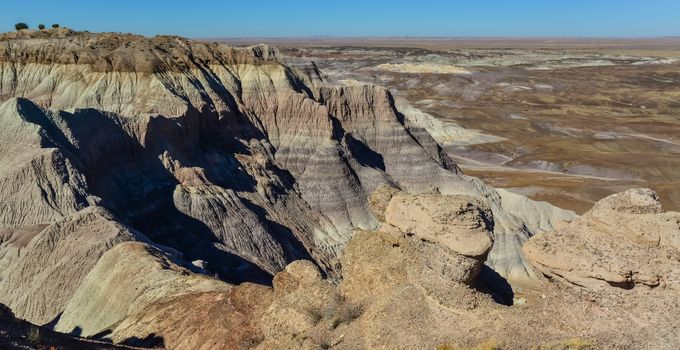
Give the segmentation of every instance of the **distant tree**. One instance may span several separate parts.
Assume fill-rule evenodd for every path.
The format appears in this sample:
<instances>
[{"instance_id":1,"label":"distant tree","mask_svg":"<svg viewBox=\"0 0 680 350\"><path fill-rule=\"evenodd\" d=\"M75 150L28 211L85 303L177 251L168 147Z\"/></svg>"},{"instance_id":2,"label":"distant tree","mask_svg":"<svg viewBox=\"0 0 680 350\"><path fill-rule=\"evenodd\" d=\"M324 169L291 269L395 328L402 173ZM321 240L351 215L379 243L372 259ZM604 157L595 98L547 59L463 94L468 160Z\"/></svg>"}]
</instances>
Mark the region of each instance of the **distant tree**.
<instances>
[{"instance_id":1,"label":"distant tree","mask_svg":"<svg viewBox=\"0 0 680 350\"><path fill-rule=\"evenodd\" d=\"M44 30L45 29L45 25L43 24L39 24L38 27L40 30Z\"/></svg>"},{"instance_id":2,"label":"distant tree","mask_svg":"<svg viewBox=\"0 0 680 350\"><path fill-rule=\"evenodd\" d=\"M61 26L58 24L52 24L52 26L50 27L54 28L58 28Z\"/></svg>"},{"instance_id":3,"label":"distant tree","mask_svg":"<svg viewBox=\"0 0 680 350\"><path fill-rule=\"evenodd\" d=\"M16 30L28 29L30 27L25 23L21 22L14 25Z\"/></svg>"}]
</instances>

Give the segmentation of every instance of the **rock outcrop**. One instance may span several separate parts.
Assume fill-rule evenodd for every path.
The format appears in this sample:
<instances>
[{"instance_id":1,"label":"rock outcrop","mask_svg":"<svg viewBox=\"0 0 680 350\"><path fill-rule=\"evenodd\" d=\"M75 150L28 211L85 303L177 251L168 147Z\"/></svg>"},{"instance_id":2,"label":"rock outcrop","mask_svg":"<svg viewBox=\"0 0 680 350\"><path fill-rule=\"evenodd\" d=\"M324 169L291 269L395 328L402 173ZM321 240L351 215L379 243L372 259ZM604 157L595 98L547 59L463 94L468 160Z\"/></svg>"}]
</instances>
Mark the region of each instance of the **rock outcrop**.
<instances>
[{"instance_id":1,"label":"rock outcrop","mask_svg":"<svg viewBox=\"0 0 680 350\"><path fill-rule=\"evenodd\" d=\"M470 285L476 281L485 258L490 249L493 223L487 208L480 207L475 199L463 196L415 195L394 193L386 207L385 221L380 231L364 231L356 232L342 253L342 281L337 287L323 280L317 268L307 262L294 262L274 278L274 300L267 310L263 327L264 340L257 348L314 348L319 347L348 348L407 348L404 336L413 344L426 346L444 340L423 329L424 323L437 328L439 319L431 313L438 308L448 308L464 310L477 307L481 304L495 305L489 295L474 292ZM420 208L408 217L394 216L399 210ZM372 197L385 197L386 188L380 188ZM415 215L424 225L408 225ZM469 237L475 237L487 244L481 244ZM381 216L380 209L376 209L376 216Z\"/></svg>"},{"instance_id":2,"label":"rock outcrop","mask_svg":"<svg viewBox=\"0 0 680 350\"><path fill-rule=\"evenodd\" d=\"M281 64L277 50L264 46L238 48L168 36L152 37L111 33L93 34L58 30L3 36L0 40L0 187L0 228L4 237L0 249L3 267L0 301L10 306L16 314L38 324L50 322L69 307L63 330L77 325L86 305L74 292L86 288L82 279L93 271L99 258L121 241L140 241L164 251L175 250L180 264L200 260L201 271L235 285L246 281L267 284L290 263L301 258L312 262L335 281L341 276L339 257L354 232L377 230L384 215L396 228L455 252L453 261L475 264L475 272L494 273L477 265L480 260L517 286L534 285L541 277L526 260L519 247L533 234L551 230L558 220L575 218L574 213L485 185L481 181L464 175L426 128L403 115L389 91L377 86L336 86L326 83L316 69L302 69ZM389 218L391 212L410 211L412 207L395 204L382 215L372 214L368 195L381 185L418 195L435 189L445 196L469 196L473 207L461 204L446 215L493 217L493 229L485 222L455 221L457 232L437 235L423 231L447 227L449 218L442 216L410 229L412 217ZM65 222L81 222L83 214L102 211L104 231L87 236L89 247L63 251L60 244L41 243L47 235L36 232ZM78 227L57 234L66 248L71 240L81 236ZM431 215L440 204L434 204L417 215ZM9 240L26 245L26 256L16 245ZM70 266L59 270L60 261L68 262ZM59 272L50 275L48 265Z\"/></svg>"},{"instance_id":3,"label":"rock outcrop","mask_svg":"<svg viewBox=\"0 0 680 350\"><path fill-rule=\"evenodd\" d=\"M680 212L663 212L656 193L648 189L632 189L625 192L612 195L601 200L588 212L578 219L557 229L554 233L536 235L529 240L523 249L530 260L540 271L551 278L587 288L668 288L676 291L680 289Z\"/></svg>"},{"instance_id":4,"label":"rock outcrop","mask_svg":"<svg viewBox=\"0 0 680 350\"><path fill-rule=\"evenodd\" d=\"M386 215L379 231L364 231L356 233L345 248L342 257L342 279L337 287L322 278L318 270L309 262L294 262L274 278L274 300L268 308L261 324L263 339L256 348L314 349L319 348L349 349L483 348L506 349L673 348L677 343L675 331L680 324L675 316L680 300L676 291L670 288L637 288L630 290L610 287L606 290L576 288L572 285L541 279L536 290L516 296L513 306L502 305L480 277L479 270L490 247L486 247L481 255L474 254L484 233L488 242L495 221L484 205L472 197L439 195L432 193L420 195L404 194L382 186L370 198L377 218L391 210L402 215ZM657 202L648 191L633 190L601 201L594 210L621 210L638 215L659 215ZM680 261L667 261L668 266L680 267ZM409 214L394 208L414 209ZM427 235L422 235L421 227L428 227ZM465 239L473 236L481 239L470 242ZM543 234L529 240L529 246ZM605 231L594 234L610 234Z\"/></svg>"},{"instance_id":5,"label":"rock outcrop","mask_svg":"<svg viewBox=\"0 0 680 350\"><path fill-rule=\"evenodd\" d=\"M342 252L339 279L325 277L316 263L308 260L294 261L274 276L271 287L249 283L231 285L202 274L202 268L187 264L179 252L141 242L126 242L118 244L103 255L75 291L57 325L57 329L137 346L163 346L170 349L405 349L438 348L549 349L628 348L670 349L676 346L680 297L671 285L660 285L651 289L643 283L629 290L607 285L575 284L565 277L536 280L539 288L514 296L514 305L499 297L483 278L484 261L491 248L495 218L488 206L474 197L458 195L442 195L433 190L423 194L408 194L388 186L381 186L370 197L373 216L382 218L379 229L356 231ZM631 214L639 222L659 224L660 210L654 194L646 190L634 190L604 199L589 214L569 225L576 225L593 213L602 220L617 219L634 232L652 233L651 226L631 226L621 220ZM592 226L588 236L598 237L611 235L611 231L597 231ZM680 267L680 261L668 259L663 266ZM525 245L529 248L544 237L538 234ZM539 270L550 276L557 276L539 265ZM660 237L654 250L666 245ZM556 246L569 253L568 247Z\"/></svg>"},{"instance_id":6,"label":"rock outcrop","mask_svg":"<svg viewBox=\"0 0 680 350\"><path fill-rule=\"evenodd\" d=\"M42 225L19 229L0 228L0 261L3 267L0 271L0 294L2 299L15 313L20 318L30 320L40 325L53 321L61 314L67 303L88 273L107 250L119 243L129 241L148 241L144 235L119 223L111 213L101 207L91 206L46 226Z\"/></svg>"},{"instance_id":7,"label":"rock outcrop","mask_svg":"<svg viewBox=\"0 0 680 350\"><path fill-rule=\"evenodd\" d=\"M77 333L82 336L91 337L113 328L128 317L139 313L155 302L172 297L201 292L227 292L231 288L226 283L204 275L192 273L189 269L178 264L178 257L143 243L136 242L120 243L104 254L86 276L66 306L54 329L67 333Z\"/></svg>"},{"instance_id":8,"label":"rock outcrop","mask_svg":"<svg viewBox=\"0 0 680 350\"><path fill-rule=\"evenodd\" d=\"M493 245L493 236L489 233L493 231L493 219L490 209L484 206L480 201L469 197L461 196L417 195L418 196L400 194L393 197L387 207L385 214L385 222L408 234L412 234L421 240L440 244L463 256L476 257L485 257Z\"/></svg>"}]
</instances>

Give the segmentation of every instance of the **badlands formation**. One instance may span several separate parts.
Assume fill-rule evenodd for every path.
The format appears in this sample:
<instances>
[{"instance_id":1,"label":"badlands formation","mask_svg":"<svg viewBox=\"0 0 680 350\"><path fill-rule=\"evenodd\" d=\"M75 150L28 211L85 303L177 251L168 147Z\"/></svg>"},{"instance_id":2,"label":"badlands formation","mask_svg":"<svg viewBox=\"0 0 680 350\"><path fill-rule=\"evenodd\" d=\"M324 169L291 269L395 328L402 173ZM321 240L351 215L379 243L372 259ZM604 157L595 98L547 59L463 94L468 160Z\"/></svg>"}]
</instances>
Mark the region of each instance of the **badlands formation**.
<instances>
[{"instance_id":1,"label":"badlands formation","mask_svg":"<svg viewBox=\"0 0 680 350\"><path fill-rule=\"evenodd\" d=\"M446 133L427 129L466 174L479 177L489 184L584 214L601 198L631 188L642 187L654 189L667 209L680 210L680 132L680 105L677 98L680 92L680 38L596 39L538 38L534 39L448 38L320 38L306 41L290 39L257 39L275 45L286 55L288 64L314 64L329 81L347 84L358 81L386 86L397 100L402 97L419 109L419 119L432 119L428 124L445 125ZM244 43L254 39L240 39ZM447 134L456 136L438 138Z\"/></svg>"},{"instance_id":2,"label":"badlands formation","mask_svg":"<svg viewBox=\"0 0 680 350\"><path fill-rule=\"evenodd\" d=\"M24 31L3 35L0 41L0 269L1 337L8 347L40 348L59 336L84 348L161 347L172 349L450 349L463 348L534 349L637 348L670 349L679 347L680 213L663 211L656 193L646 189L634 189L605 198L583 216L497 188L465 175L440 145L460 133L433 120L379 86L357 84L340 86L328 82L315 65L286 65L278 50L264 45L240 48L167 36L150 38L116 33L90 34L61 29L38 32Z\"/></svg>"}]
</instances>

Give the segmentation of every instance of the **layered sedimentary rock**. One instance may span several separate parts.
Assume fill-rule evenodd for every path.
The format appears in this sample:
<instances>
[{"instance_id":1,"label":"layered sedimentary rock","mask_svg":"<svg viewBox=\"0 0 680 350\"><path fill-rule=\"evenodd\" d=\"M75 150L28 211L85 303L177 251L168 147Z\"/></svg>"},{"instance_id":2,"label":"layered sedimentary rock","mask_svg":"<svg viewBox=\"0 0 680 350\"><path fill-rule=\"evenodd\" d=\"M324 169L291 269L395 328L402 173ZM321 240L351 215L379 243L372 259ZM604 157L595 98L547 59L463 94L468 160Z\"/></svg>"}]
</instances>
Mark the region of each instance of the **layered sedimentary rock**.
<instances>
[{"instance_id":1,"label":"layered sedimentary rock","mask_svg":"<svg viewBox=\"0 0 680 350\"><path fill-rule=\"evenodd\" d=\"M129 242L119 244L104 254L86 276L80 286L64 309L54 329L67 333L75 332L82 336L90 337L112 328L128 317L137 314L149 305L159 300L199 292L226 292L231 288L228 284L202 274L194 273L189 269L178 264L177 257L171 252L165 252L144 243Z\"/></svg>"},{"instance_id":2,"label":"layered sedimentary rock","mask_svg":"<svg viewBox=\"0 0 680 350\"><path fill-rule=\"evenodd\" d=\"M57 318L85 276L107 250L119 243L127 241L147 241L144 235L119 223L111 213L101 207L91 206L46 226L42 225L20 228L0 228L0 243L2 268L0 272L0 294L3 300L20 318L30 320L38 324L45 324Z\"/></svg>"},{"instance_id":3,"label":"layered sedimentary rock","mask_svg":"<svg viewBox=\"0 0 680 350\"><path fill-rule=\"evenodd\" d=\"M409 104L403 97L395 100L395 105L405 116L413 124L423 128L443 147L450 146L462 146L503 141L504 138L496 136L484 134L478 131L467 129L451 122L442 121L431 115L423 112Z\"/></svg>"},{"instance_id":4,"label":"layered sedimentary rock","mask_svg":"<svg viewBox=\"0 0 680 350\"><path fill-rule=\"evenodd\" d=\"M247 283L233 287L216 280L196 274L177 265L169 255L158 251L143 243L122 243L106 253L87 277L68 305L56 328L67 332L76 326L83 335L101 334L116 342L137 339L136 345L148 345L155 336L170 348L187 349L197 348L214 349L237 348L312 348L325 345L341 332L348 330L346 348L375 347L379 330L373 327L365 328L370 332L362 335L358 327L365 327L364 322L384 323L384 327L395 327L395 322L385 322L386 311L405 301L404 297L415 298L421 303L406 303L410 309L415 305L427 307L428 299L456 308L468 308L470 302L495 304L488 295L476 295L469 286L475 282L491 244L474 256L460 254L458 250L468 251L478 244L463 240L471 235L482 235L490 243L492 222L487 222L488 209L479 208L471 197L430 195L392 199L397 207L405 203L439 208L449 212L457 212L461 208L475 208L474 214L450 215L448 222L460 228L451 232L440 226L435 235L445 234L449 241L442 244L425 240L409 232L403 232L388 222L382 225L390 232L363 231L354 235L342 257L343 272L341 285L337 286L324 278L316 265L310 261L301 260L292 263L273 278L273 287L258 286ZM473 217L482 225L463 230ZM438 220L433 211L426 211L422 219ZM454 246L448 244L456 238L464 239ZM356 320L367 312L361 322ZM122 302L109 302L110 298ZM129 285L138 286L130 290Z\"/></svg>"},{"instance_id":5,"label":"layered sedimentary rock","mask_svg":"<svg viewBox=\"0 0 680 350\"><path fill-rule=\"evenodd\" d=\"M176 37L146 37L118 34L98 34L51 31L0 40L0 121L0 227L12 237L23 231L20 241L35 249L42 262L34 267L20 267L16 246L3 243L0 254L13 264L1 272L8 277L19 273L36 283L29 288L15 278L3 277L1 289L16 292L0 294L0 301L15 309L15 313L35 323L47 323L59 314L99 257L118 242L136 240L178 251L183 261L199 261L205 272L231 283L250 281L266 284L289 263L300 258L311 260L332 278L340 277L339 255L355 230L376 230L381 223L370 210L369 194L381 184L416 194L436 189L444 195L471 195L493 220L493 246L485 263L513 282L531 284L540 279L519 248L532 234L550 230L558 220L575 218L573 213L484 185L481 181L463 175L426 128L400 112L388 90L374 86L335 86L325 83L317 70L292 68L279 62L276 49L260 46L239 49L220 44L196 42ZM47 308L39 298L25 297L24 290L41 289L48 293L37 267L58 262L59 252L54 246L41 244L40 227L71 221L92 210L107 212L102 215L127 234L100 239L73 276L64 268L63 284L69 284ZM482 254L488 241L467 254Z\"/></svg>"},{"instance_id":6,"label":"layered sedimentary rock","mask_svg":"<svg viewBox=\"0 0 680 350\"><path fill-rule=\"evenodd\" d=\"M50 123L45 113L28 100L20 98L7 101L0 108L0 123L4 126L0 130L2 162L0 169L0 195L3 199L0 203L0 227L16 227L49 223L62 218L66 215L72 214L88 205L88 190L85 178L78 168L68 156L68 151L57 148L61 135L51 133L49 128L43 126Z\"/></svg>"}]
</instances>

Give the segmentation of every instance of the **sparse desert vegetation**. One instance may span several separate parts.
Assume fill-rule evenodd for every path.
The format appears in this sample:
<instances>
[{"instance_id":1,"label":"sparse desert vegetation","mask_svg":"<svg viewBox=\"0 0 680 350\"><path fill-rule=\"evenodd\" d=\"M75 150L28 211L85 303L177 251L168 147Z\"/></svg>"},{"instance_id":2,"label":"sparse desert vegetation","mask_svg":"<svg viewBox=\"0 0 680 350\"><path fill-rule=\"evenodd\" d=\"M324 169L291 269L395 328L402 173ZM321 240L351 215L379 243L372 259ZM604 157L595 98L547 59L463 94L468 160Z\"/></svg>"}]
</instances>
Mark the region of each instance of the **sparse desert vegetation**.
<instances>
[{"instance_id":1,"label":"sparse desert vegetation","mask_svg":"<svg viewBox=\"0 0 680 350\"><path fill-rule=\"evenodd\" d=\"M320 309L309 308L307 311L317 325L321 323L331 328L337 328L340 324L349 323L360 317L364 312L366 307L364 304L350 301L337 292L332 299L332 301Z\"/></svg>"}]
</instances>

